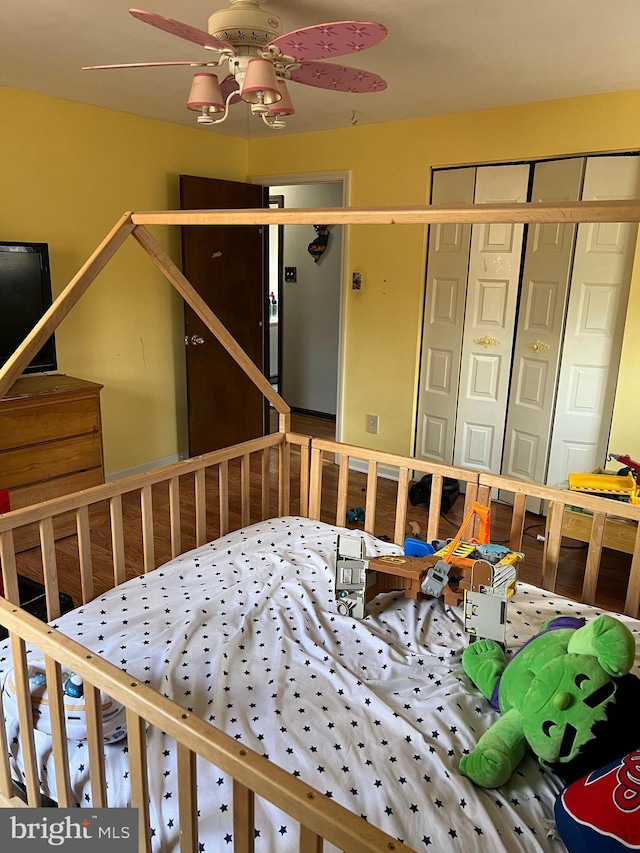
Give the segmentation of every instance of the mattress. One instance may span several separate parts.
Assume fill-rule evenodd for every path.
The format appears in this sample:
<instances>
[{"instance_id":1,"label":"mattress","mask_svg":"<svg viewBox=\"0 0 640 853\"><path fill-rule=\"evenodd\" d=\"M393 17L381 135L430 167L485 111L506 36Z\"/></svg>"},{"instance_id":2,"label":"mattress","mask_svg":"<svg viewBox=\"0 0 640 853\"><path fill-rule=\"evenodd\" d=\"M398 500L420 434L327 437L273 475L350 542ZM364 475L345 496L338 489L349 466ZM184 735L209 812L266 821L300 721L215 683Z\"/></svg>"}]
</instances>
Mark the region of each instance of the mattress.
<instances>
[{"instance_id":1,"label":"mattress","mask_svg":"<svg viewBox=\"0 0 640 853\"><path fill-rule=\"evenodd\" d=\"M563 847L553 836L553 805L562 783L527 756L508 784L497 790L480 790L457 771L460 756L471 750L497 713L471 685L461 669L461 654L467 643L459 608L445 607L440 599L408 600L398 593L383 593L370 603L364 620L338 614L335 601L334 574L337 535L345 529L292 516L258 523L184 554L159 569L133 579L54 622L61 631L269 759L415 850L557 851ZM148 731L150 814L154 851L178 851L176 743L155 728ZM507 652L512 655L549 616L562 613L590 618L600 612L520 582L508 609ZM232 783L218 769L198 764L201 852L232 850ZM256 801L256 851L297 850L298 824L269 804ZM126 740L105 746L109 806L129 804ZM87 747L79 741L69 748L72 789L80 807L90 805ZM45 794L56 800L50 738L36 732L39 761L44 771ZM397 547L361 532L347 531L363 537L367 556L398 552ZM20 780L20 754L9 730L14 775ZM0 677L11 667L7 644L0 646ZM640 622L621 616L637 637Z\"/></svg>"}]
</instances>

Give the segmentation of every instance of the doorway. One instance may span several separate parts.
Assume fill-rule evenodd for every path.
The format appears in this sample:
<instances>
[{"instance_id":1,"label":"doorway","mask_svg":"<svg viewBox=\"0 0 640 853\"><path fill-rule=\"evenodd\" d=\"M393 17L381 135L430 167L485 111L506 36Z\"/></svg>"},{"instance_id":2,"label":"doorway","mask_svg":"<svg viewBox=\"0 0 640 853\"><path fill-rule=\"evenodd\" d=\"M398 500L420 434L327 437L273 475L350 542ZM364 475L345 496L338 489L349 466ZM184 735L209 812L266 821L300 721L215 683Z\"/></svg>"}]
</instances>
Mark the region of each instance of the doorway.
<instances>
[{"instance_id":1,"label":"doorway","mask_svg":"<svg viewBox=\"0 0 640 853\"><path fill-rule=\"evenodd\" d=\"M269 235L270 259L267 289L269 295L270 371L272 382L297 416L326 422L325 427L318 423L318 429L323 430L333 423L332 432L339 436L343 354L343 315L346 248L342 226L331 226L322 234L324 223L318 221L317 226L271 226ZM347 174L333 174L259 177L253 181L269 188L269 205L296 208L343 207L347 196Z\"/></svg>"},{"instance_id":2,"label":"doorway","mask_svg":"<svg viewBox=\"0 0 640 853\"><path fill-rule=\"evenodd\" d=\"M182 269L187 278L230 333L263 373L265 364L264 321L265 286L265 249L263 228L257 226L190 226L182 228ZM184 341L186 349L186 364L189 455L194 456L260 436L265 433L266 410L263 395L205 325L196 313L184 305ZM180 200L182 209L202 209L262 207L266 202L263 188L251 184L187 175L180 175Z\"/></svg>"}]
</instances>

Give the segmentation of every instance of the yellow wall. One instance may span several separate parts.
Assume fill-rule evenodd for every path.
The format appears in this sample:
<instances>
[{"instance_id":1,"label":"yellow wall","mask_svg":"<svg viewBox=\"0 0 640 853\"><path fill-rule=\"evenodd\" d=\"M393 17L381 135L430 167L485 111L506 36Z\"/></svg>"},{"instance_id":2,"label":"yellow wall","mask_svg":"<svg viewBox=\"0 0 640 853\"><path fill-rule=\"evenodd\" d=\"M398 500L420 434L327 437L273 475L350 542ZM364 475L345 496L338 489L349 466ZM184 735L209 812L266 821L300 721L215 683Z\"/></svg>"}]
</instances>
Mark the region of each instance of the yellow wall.
<instances>
[{"instance_id":1,"label":"yellow wall","mask_svg":"<svg viewBox=\"0 0 640 853\"><path fill-rule=\"evenodd\" d=\"M345 170L351 170L351 206L422 204L428 201L431 167L550 157L559 155L632 150L640 148L640 90L367 126L356 126L334 131L252 140L249 144L249 172L253 175L284 175ZM363 271L363 290L347 292L345 374L343 389L343 440L403 453L411 452L419 357L425 250L425 229L401 226L353 227L349 242L348 269ZM633 362L634 336L640 322L640 281L634 281L615 411L611 448L617 452L627 452L640 459L640 438L634 426L640 421L640 380ZM379 432L376 437L365 432L365 413L379 413Z\"/></svg>"},{"instance_id":2,"label":"yellow wall","mask_svg":"<svg viewBox=\"0 0 640 853\"><path fill-rule=\"evenodd\" d=\"M302 135L273 136L248 142L209 131L185 128L0 87L2 188L0 240L42 240L50 243L54 290L58 294L125 210L178 207L178 174L187 173L238 180L259 174L279 175L350 170L352 206L421 204L427 201L431 166L494 162L577 153L634 150L640 147L640 91L604 95ZM103 414L107 471L116 471L173 455L186 447L182 303L133 240L125 245L58 330L59 370L103 383ZM346 373L343 396L344 440L402 452L411 452L423 292L425 237L422 227L353 227L349 242L349 269L363 272L363 291L347 293ZM640 322L640 280L632 288L611 448L640 458L640 439L634 425L640 420L640 393L633 332ZM179 258L178 230L156 229L175 259ZM365 432L364 414L379 413L380 433L375 437Z\"/></svg>"},{"instance_id":3,"label":"yellow wall","mask_svg":"<svg viewBox=\"0 0 640 853\"><path fill-rule=\"evenodd\" d=\"M246 181L247 169L247 143L243 140L0 87L0 161L1 167L0 240L44 241L50 244L54 296L62 290L126 210L179 208L178 175L184 173ZM57 335L59 371L105 384L102 399L106 470L117 471L172 456L186 447L182 301L131 237L60 326ZM179 230L155 229L155 234L179 262Z\"/></svg>"}]
</instances>

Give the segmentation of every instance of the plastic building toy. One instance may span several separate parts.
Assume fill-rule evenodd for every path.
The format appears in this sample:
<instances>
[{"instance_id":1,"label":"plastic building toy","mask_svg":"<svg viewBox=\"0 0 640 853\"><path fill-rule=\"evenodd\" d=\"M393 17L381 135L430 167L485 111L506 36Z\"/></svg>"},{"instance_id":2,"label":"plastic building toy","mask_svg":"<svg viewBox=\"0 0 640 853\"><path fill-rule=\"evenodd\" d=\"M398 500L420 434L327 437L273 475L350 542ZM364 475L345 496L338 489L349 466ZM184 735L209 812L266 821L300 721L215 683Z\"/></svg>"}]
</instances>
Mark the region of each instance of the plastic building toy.
<instances>
[{"instance_id":1,"label":"plastic building toy","mask_svg":"<svg viewBox=\"0 0 640 853\"><path fill-rule=\"evenodd\" d=\"M637 482L640 478L640 463L635 461L628 455L610 454L608 459L614 459L619 463L626 467L617 473L620 475L628 473L628 468Z\"/></svg>"},{"instance_id":2,"label":"plastic building toy","mask_svg":"<svg viewBox=\"0 0 640 853\"><path fill-rule=\"evenodd\" d=\"M335 589L338 612L342 615L350 615L356 618L363 618L365 614L365 595L367 587L374 579L367 571L369 565L364 554L364 540L358 536L338 535L337 547Z\"/></svg>"},{"instance_id":3,"label":"plastic building toy","mask_svg":"<svg viewBox=\"0 0 640 853\"><path fill-rule=\"evenodd\" d=\"M626 501L633 504L640 504L640 491L632 473L621 476L597 469L590 473L568 473L568 486L569 490L589 493L616 500Z\"/></svg>"},{"instance_id":4,"label":"plastic building toy","mask_svg":"<svg viewBox=\"0 0 640 853\"><path fill-rule=\"evenodd\" d=\"M515 591L518 565L523 559L523 554L511 551L504 546L490 543L490 508L475 502L453 540L445 543L435 543L441 546L434 556L437 560L428 570L421 584L422 591L428 594L438 596L442 594L446 604L455 606L463 602L465 630L473 640L482 638L504 643L506 624L506 604ZM480 521L478 540L462 541L462 533L475 515Z\"/></svg>"},{"instance_id":5,"label":"plastic building toy","mask_svg":"<svg viewBox=\"0 0 640 853\"><path fill-rule=\"evenodd\" d=\"M480 558L473 565L471 571L471 588L464 591L463 607L465 632L474 640L479 638L488 639L504 644L506 631L506 604L514 593L517 576L516 562L504 559L494 565ZM509 557L513 556L515 552L510 552Z\"/></svg>"}]
</instances>

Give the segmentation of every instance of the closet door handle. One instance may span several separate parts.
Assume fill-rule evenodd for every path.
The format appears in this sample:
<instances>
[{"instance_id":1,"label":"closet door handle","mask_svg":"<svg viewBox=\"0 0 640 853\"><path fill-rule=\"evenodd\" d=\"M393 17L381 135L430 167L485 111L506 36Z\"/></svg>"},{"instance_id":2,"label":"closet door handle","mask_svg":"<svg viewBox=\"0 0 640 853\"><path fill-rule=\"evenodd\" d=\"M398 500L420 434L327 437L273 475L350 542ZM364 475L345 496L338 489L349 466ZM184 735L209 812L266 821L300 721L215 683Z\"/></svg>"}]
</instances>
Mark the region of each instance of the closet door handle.
<instances>
[{"instance_id":1,"label":"closet door handle","mask_svg":"<svg viewBox=\"0 0 640 853\"><path fill-rule=\"evenodd\" d=\"M529 349L535 352L546 351L550 349L550 345L549 344L539 340L529 341L525 346Z\"/></svg>"},{"instance_id":2,"label":"closet door handle","mask_svg":"<svg viewBox=\"0 0 640 853\"><path fill-rule=\"evenodd\" d=\"M473 342L477 344L486 348L497 346L501 345L501 340L493 337L488 336L484 336L479 338L473 339Z\"/></svg>"}]
</instances>

